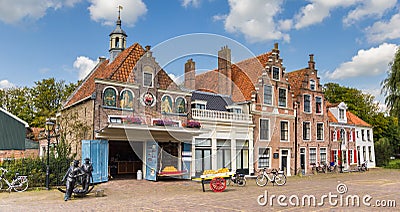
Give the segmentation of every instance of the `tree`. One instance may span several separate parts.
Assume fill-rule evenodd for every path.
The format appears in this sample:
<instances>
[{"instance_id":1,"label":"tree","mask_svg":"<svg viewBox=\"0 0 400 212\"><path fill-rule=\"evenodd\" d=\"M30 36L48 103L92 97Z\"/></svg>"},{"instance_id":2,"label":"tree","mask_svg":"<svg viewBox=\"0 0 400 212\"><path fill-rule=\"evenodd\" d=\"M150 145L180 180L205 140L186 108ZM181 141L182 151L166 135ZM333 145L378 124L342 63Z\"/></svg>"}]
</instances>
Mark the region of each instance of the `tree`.
<instances>
[{"instance_id":1,"label":"tree","mask_svg":"<svg viewBox=\"0 0 400 212\"><path fill-rule=\"evenodd\" d=\"M356 115L368 123L373 124L373 117L379 113L379 108L378 103L374 103L374 96L370 94L366 94L359 90L358 89L341 86L336 83L328 83L324 85L324 92L325 98L328 102L332 103L336 103L345 102L347 105L349 110Z\"/></svg>"},{"instance_id":2,"label":"tree","mask_svg":"<svg viewBox=\"0 0 400 212\"><path fill-rule=\"evenodd\" d=\"M382 87L382 92L385 96L385 102L389 110L390 114L396 117L397 117L398 124L400 125L400 70L400 48L398 48L393 61L389 64L390 68L387 78L381 83Z\"/></svg>"},{"instance_id":3,"label":"tree","mask_svg":"<svg viewBox=\"0 0 400 212\"><path fill-rule=\"evenodd\" d=\"M0 106L4 108L6 110L14 115L15 115L28 123L30 123L33 119L34 113L33 108L33 104L29 88L25 87L17 88L19 87L12 87L14 88L9 88L2 90L0 90Z\"/></svg>"},{"instance_id":4,"label":"tree","mask_svg":"<svg viewBox=\"0 0 400 212\"><path fill-rule=\"evenodd\" d=\"M35 115L31 123L34 126L44 126L46 118L55 117L56 113L61 109L63 103L75 89L77 85L73 83L65 84L65 81L56 81L53 77L48 79L44 79L40 81L35 82L35 86L31 90L31 94L33 99Z\"/></svg>"}]
</instances>

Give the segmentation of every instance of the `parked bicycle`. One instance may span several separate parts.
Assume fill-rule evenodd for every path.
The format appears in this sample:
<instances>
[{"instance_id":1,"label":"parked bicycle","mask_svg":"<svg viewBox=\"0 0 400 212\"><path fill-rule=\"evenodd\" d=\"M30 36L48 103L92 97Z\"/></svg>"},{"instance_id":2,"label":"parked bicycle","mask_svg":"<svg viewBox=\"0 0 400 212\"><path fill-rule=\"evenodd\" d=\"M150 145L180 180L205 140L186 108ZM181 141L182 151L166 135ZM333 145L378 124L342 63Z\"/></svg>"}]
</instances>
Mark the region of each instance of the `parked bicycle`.
<instances>
[{"instance_id":1,"label":"parked bicycle","mask_svg":"<svg viewBox=\"0 0 400 212\"><path fill-rule=\"evenodd\" d=\"M275 183L280 186L284 185L286 182L286 176L283 171L279 171L276 169L272 169L271 172L267 172L267 168L264 168L262 172L257 176L256 180L256 184L259 186L263 186L267 185L268 181L269 181L274 184Z\"/></svg>"},{"instance_id":2,"label":"parked bicycle","mask_svg":"<svg viewBox=\"0 0 400 212\"><path fill-rule=\"evenodd\" d=\"M358 166L358 171L362 172L367 171L368 171L367 165L367 161L365 161L359 165Z\"/></svg>"},{"instance_id":3,"label":"parked bicycle","mask_svg":"<svg viewBox=\"0 0 400 212\"><path fill-rule=\"evenodd\" d=\"M329 166L327 167L327 171L330 172L331 172L335 171L336 167L336 166L335 162L330 162Z\"/></svg>"},{"instance_id":4,"label":"parked bicycle","mask_svg":"<svg viewBox=\"0 0 400 212\"><path fill-rule=\"evenodd\" d=\"M317 162L317 164L313 164L313 165L312 169L316 171L318 173L326 173L326 167L325 163L321 163Z\"/></svg>"},{"instance_id":5,"label":"parked bicycle","mask_svg":"<svg viewBox=\"0 0 400 212\"><path fill-rule=\"evenodd\" d=\"M5 176L5 175L8 171L8 170L1 167L0 168L1 173L0 178L0 190L4 189L3 188L3 181L5 182L8 187L6 190L10 192L13 188L16 192L22 192L28 189L28 180L27 176L20 176L19 173L15 173L15 176L13 177L11 182L6 179Z\"/></svg>"},{"instance_id":6,"label":"parked bicycle","mask_svg":"<svg viewBox=\"0 0 400 212\"><path fill-rule=\"evenodd\" d=\"M246 181L245 176L244 174L239 173L236 171L234 175L230 176L232 177L226 181L227 186L228 186L232 183L231 182L234 184L238 184L237 185L242 187L246 185Z\"/></svg>"}]
</instances>

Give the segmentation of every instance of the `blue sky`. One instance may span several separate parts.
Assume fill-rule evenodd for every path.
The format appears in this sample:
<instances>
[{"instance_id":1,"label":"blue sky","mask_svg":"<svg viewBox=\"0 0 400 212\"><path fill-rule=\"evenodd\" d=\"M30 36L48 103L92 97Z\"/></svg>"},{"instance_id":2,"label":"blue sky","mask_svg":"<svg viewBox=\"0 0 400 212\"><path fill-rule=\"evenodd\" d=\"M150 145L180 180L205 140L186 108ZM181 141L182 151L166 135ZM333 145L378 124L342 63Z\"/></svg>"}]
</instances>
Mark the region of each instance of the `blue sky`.
<instances>
[{"instance_id":1,"label":"blue sky","mask_svg":"<svg viewBox=\"0 0 400 212\"><path fill-rule=\"evenodd\" d=\"M85 76L96 63L99 56L108 57L109 33L114 29L119 4L124 7L121 13L122 27L128 35L128 47L137 41L143 46L150 45L156 48L176 39L192 33L210 33L208 51L215 55L222 45L227 45L232 48L233 60L237 61L253 54L258 55L271 50L273 43L278 42L286 71L291 71L306 67L311 53L315 55L316 67L323 83L334 82L359 89L377 96L377 100L383 102L383 98L380 94L380 83L386 76L388 65L398 47L400 39L400 3L396 0L230 0L170 0L166 1L132 0L0 0L0 44L2 48L0 55L2 64L0 74L0 89L15 86L33 86L34 82L46 78L51 77L68 82L75 82ZM160 64L172 75L179 76L183 73L184 60L177 57L173 64ZM215 57L195 59L197 69L204 70L215 68L217 63ZM248 52L244 55L235 45ZM180 49L170 49L179 55ZM212 42L222 37L227 38L217 42ZM163 56L155 54L161 62Z\"/></svg>"}]
</instances>

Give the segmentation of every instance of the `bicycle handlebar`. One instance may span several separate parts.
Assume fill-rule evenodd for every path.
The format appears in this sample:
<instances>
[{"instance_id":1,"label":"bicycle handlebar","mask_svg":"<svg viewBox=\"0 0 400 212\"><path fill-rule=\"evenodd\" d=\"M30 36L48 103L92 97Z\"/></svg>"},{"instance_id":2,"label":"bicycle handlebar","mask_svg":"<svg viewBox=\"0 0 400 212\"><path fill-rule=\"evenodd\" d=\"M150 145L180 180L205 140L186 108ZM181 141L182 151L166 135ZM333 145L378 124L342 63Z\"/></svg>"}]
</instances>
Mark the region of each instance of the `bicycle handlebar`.
<instances>
[{"instance_id":1,"label":"bicycle handlebar","mask_svg":"<svg viewBox=\"0 0 400 212\"><path fill-rule=\"evenodd\" d=\"M4 167L0 167L0 170L7 173L8 171L9 170L2 168Z\"/></svg>"}]
</instances>

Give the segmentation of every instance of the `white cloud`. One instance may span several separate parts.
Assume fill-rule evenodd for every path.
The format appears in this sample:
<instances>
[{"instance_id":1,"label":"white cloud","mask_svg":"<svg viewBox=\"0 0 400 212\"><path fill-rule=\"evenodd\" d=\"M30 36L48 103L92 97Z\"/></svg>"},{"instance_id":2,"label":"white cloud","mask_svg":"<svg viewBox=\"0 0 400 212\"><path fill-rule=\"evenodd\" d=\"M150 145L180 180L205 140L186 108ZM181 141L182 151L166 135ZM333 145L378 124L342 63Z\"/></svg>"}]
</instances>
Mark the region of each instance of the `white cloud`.
<instances>
[{"instance_id":1,"label":"white cloud","mask_svg":"<svg viewBox=\"0 0 400 212\"><path fill-rule=\"evenodd\" d=\"M15 85L7 80L1 80L0 83L0 89L4 89L8 88L15 87Z\"/></svg>"},{"instance_id":2,"label":"white cloud","mask_svg":"<svg viewBox=\"0 0 400 212\"><path fill-rule=\"evenodd\" d=\"M11 1L5 0L0 0L0 21L1 21L7 24L15 24L21 21L26 20L31 20L35 21L45 16L48 9L52 9L56 10L64 6L68 6L71 7L83 0L15 0Z\"/></svg>"},{"instance_id":3,"label":"white cloud","mask_svg":"<svg viewBox=\"0 0 400 212\"><path fill-rule=\"evenodd\" d=\"M284 0L272 0L268 1L262 0L254 0L250 3L245 0L229 0L230 9L230 13L226 17L222 15L214 16L214 20L224 20L225 30L231 33L236 33L236 32L244 34L247 40L251 42L255 42L273 40L277 40L282 39L289 42L290 38L289 35L281 32L275 24L277 20L274 20L275 15L279 14L281 11L281 6Z\"/></svg>"},{"instance_id":4,"label":"white cloud","mask_svg":"<svg viewBox=\"0 0 400 212\"><path fill-rule=\"evenodd\" d=\"M183 75L179 76L174 75L176 74L171 73L169 74L168 74L171 79L178 85L182 84L184 81L184 77Z\"/></svg>"},{"instance_id":5,"label":"white cloud","mask_svg":"<svg viewBox=\"0 0 400 212\"><path fill-rule=\"evenodd\" d=\"M84 79L96 65L99 62L97 61L92 60L89 58L84 56L80 56L74 61L73 66L73 67L79 71L78 76L79 80Z\"/></svg>"},{"instance_id":6,"label":"white cloud","mask_svg":"<svg viewBox=\"0 0 400 212\"><path fill-rule=\"evenodd\" d=\"M89 0L91 4L89 8L91 19L95 21L100 22L105 25L114 25L117 18L118 7L119 5L123 7L123 9L121 12L121 18L124 24L129 26L133 26L136 22L139 17L147 13L147 8L143 1L141 0Z\"/></svg>"},{"instance_id":7,"label":"white cloud","mask_svg":"<svg viewBox=\"0 0 400 212\"><path fill-rule=\"evenodd\" d=\"M400 38L400 14L394 14L389 21L379 21L375 23L370 27L369 26L366 30L366 35L369 42L376 43L384 41L390 39L395 39Z\"/></svg>"},{"instance_id":8,"label":"white cloud","mask_svg":"<svg viewBox=\"0 0 400 212\"><path fill-rule=\"evenodd\" d=\"M296 29L299 29L322 22L325 18L329 17L330 15L331 10L336 9L340 7L348 7L355 4L356 3L362 1L360 0L310 0L311 3L301 8L299 13L294 17L295 21L296 24L294 25Z\"/></svg>"},{"instance_id":9,"label":"white cloud","mask_svg":"<svg viewBox=\"0 0 400 212\"><path fill-rule=\"evenodd\" d=\"M371 48L367 50L359 50L356 56L353 57L351 61L343 63L336 69L332 72L327 72L326 76L331 79L341 79L354 77L365 76L375 76L387 72L389 62L392 61L398 46L394 44L383 43L379 46L375 48Z\"/></svg>"},{"instance_id":10,"label":"white cloud","mask_svg":"<svg viewBox=\"0 0 400 212\"><path fill-rule=\"evenodd\" d=\"M186 8L190 6L197 7L200 5L200 0L182 0L182 6Z\"/></svg>"},{"instance_id":11,"label":"white cloud","mask_svg":"<svg viewBox=\"0 0 400 212\"><path fill-rule=\"evenodd\" d=\"M395 7L397 2L397 0L365 0L358 6L353 10L349 12L347 16L343 19L343 23L348 26L366 17L371 17L378 18L382 17L383 14L390 9Z\"/></svg>"}]
</instances>

